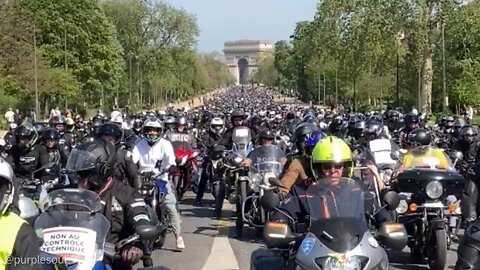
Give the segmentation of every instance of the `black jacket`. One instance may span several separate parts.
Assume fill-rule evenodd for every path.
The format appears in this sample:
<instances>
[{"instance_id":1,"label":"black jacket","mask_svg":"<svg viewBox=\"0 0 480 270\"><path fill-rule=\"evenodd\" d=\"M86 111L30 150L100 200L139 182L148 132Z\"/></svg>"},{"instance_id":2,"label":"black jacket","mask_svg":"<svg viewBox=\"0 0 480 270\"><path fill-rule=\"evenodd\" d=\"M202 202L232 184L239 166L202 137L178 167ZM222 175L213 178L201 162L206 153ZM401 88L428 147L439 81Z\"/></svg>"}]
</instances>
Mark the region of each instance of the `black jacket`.
<instances>
[{"instance_id":1,"label":"black jacket","mask_svg":"<svg viewBox=\"0 0 480 270\"><path fill-rule=\"evenodd\" d=\"M140 174L136 165L133 161L131 152L126 149L122 147L119 147L116 152L117 156L117 161L115 169L115 176L119 179L125 179L130 186L138 190L142 187L142 180Z\"/></svg>"},{"instance_id":2,"label":"black jacket","mask_svg":"<svg viewBox=\"0 0 480 270\"><path fill-rule=\"evenodd\" d=\"M27 148L20 148L17 146L13 146L10 151L8 161L12 166L14 170L15 175L24 178L30 178L32 174L35 170L39 169L45 166L49 163L49 155L46 148L42 145L38 144L29 149Z\"/></svg>"},{"instance_id":3,"label":"black jacket","mask_svg":"<svg viewBox=\"0 0 480 270\"><path fill-rule=\"evenodd\" d=\"M208 130L201 138L201 142L203 147L204 147L210 152L216 144L220 144L222 142L223 138L222 139L222 134L219 135Z\"/></svg>"},{"instance_id":4,"label":"black jacket","mask_svg":"<svg viewBox=\"0 0 480 270\"><path fill-rule=\"evenodd\" d=\"M31 265L32 261L37 259L39 255L40 242L35 233L32 227L28 224L23 224L17 234L13 249L11 256L11 262L17 261L20 262L26 262L26 258L34 258L28 263L23 263L16 264L12 263L7 265L6 268L8 270L18 270L43 269L41 263L37 260L36 263L32 264Z\"/></svg>"},{"instance_id":5,"label":"black jacket","mask_svg":"<svg viewBox=\"0 0 480 270\"><path fill-rule=\"evenodd\" d=\"M136 190L128 185L124 184L121 180L113 179L111 182L111 186L106 192L101 195L102 202L104 203L104 209L103 214L109 221L111 226L109 234L107 236L107 241L114 244L121 240L126 238L133 234L137 225L146 225L151 224L146 205L140 193Z\"/></svg>"}]
</instances>

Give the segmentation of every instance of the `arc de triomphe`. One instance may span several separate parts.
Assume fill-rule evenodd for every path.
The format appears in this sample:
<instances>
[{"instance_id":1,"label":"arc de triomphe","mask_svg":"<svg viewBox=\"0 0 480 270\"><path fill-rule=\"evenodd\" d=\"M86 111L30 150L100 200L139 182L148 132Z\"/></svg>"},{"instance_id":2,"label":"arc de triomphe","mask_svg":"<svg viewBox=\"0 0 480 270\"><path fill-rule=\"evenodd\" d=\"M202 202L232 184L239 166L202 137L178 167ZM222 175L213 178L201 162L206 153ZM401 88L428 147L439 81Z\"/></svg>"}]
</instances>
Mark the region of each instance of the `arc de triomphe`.
<instances>
[{"instance_id":1,"label":"arc de triomphe","mask_svg":"<svg viewBox=\"0 0 480 270\"><path fill-rule=\"evenodd\" d=\"M258 69L258 61L262 53L271 53L274 47L272 41L260 40L239 40L237 41L224 42L224 52L226 63L230 72L233 74L236 79L237 84L248 84L250 76Z\"/></svg>"}]
</instances>

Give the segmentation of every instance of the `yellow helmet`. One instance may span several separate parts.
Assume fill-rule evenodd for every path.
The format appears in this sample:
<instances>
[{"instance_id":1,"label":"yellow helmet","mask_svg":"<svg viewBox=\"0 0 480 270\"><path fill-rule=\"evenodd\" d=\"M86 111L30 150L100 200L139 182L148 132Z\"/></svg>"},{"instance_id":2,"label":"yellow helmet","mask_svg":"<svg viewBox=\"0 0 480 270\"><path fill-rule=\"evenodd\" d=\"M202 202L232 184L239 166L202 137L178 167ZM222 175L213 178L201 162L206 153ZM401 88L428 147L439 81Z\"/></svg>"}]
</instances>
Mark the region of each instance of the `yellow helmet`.
<instances>
[{"instance_id":1,"label":"yellow helmet","mask_svg":"<svg viewBox=\"0 0 480 270\"><path fill-rule=\"evenodd\" d=\"M319 178L323 178L323 173L321 167L322 164L340 164L340 163L344 165L344 170L343 177L351 177L353 173L353 163L352 152L349 146L341 139L337 137L333 136L328 136L317 143L314 148L312 152L312 159L311 157L312 168L316 177Z\"/></svg>"},{"instance_id":2,"label":"yellow helmet","mask_svg":"<svg viewBox=\"0 0 480 270\"><path fill-rule=\"evenodd\" d=\"M352 152L347 144L341 139L337 137L333 136L328 136L317 143L313 150L312 155L312 163L335 163L352 162Z\"/></svg>"}]
</instances>

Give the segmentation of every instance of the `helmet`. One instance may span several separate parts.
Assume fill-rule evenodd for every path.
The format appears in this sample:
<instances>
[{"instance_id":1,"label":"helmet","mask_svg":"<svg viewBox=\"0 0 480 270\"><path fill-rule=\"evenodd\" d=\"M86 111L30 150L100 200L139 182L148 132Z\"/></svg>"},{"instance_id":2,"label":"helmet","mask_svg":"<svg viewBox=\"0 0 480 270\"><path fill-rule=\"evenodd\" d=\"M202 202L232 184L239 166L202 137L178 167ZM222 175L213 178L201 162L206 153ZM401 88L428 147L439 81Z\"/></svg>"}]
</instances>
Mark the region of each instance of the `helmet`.
<instances>
[{"instance_id":1,"label":"helmet","mask_svg":"<svg viewBox=\"0 0 480 270\"><path fill-rule=\"evenodd\" d=\"M173 125L175 124L175 118L173 116L170 116L166 117L164 121L165 129L169 130L173 129Z\"/></svg>"},{"instance_id":2,"label":"helmet","mask_svg":"<svg viewBox=\"0 0 480 270\"><path fill-rule=\"evenodd\" d=\"M383 130L383 124L375 120L369 120L365 125L364 133L367 138L367 139L372 140L378 138L378 137L381 133Z\"/></svg>"},{"instance_id":3,"label":"helmet","mask_svg":"<svg viewBox=\"0 0 480 270\"><path fill-rule=\"evenodd\" d=\"M58 131L59 130L57 130L53 128L48 128L43 132L42 137L42 139L46 142L48 140L58 140L60 139L60 135Z\"/></svg>"},{"instance_id":4,"label":"helmet","mask_svg":"<svg viewBox=\"0 0 480 270\"><path fill-rule=\"evenodd\" d=\"M262 139L273 140L275 139L275 133L268 129L264 129L266 130L261 131L258 136L259 140L261 141Z\"/></svg>"},{"instance_id":5,"label":"helmet","mask_svg":"<svg viewBox=\"0 0 480 270\"><path fill-rule=\"evenodd\" d=\"M15 191L13 183L14 175L13 169L9 163L4 159L0 157L0 214L3 215L9 210L12 204L14 196Z\"/></svg>"},{"instance_id":6,"label":"helmet","mask_svg":"<svg viewBox=\"0 0 480 270\"><path fill-rule=\"evenodd\" d=\"M460 133L461 138L465 141L471 143L473 142L478 134L478 133L477 129L470 125L466 125L461 128Z\"/></svg>"},{"instance_id":7,"label":"helmet","mask_svg":"<svg viewBox=\"0 0 480 270\"><path fill-rule=\"evenodd\" d=\"M245 112L241 109L237 108L238 109L234 109L230 116L233 123L233 119L236 118L241 118L243 121L246 117L246 116Z\"/></svg>"},{"instance_id":8,"label":"helmet","mask_svg":"<svg viewBox=\"0 0 480 270\"><path fill-rule=\"evenodd\" d=\"M96 134L99 139L103 136L109 136L113 137L114 141L110 141L117 146L122 140L123 135L123 131L120 127L119 125L112 123L107 123L100 126Z\"/></svg>"},{"instance_id":9,"label":"helmet","mask_svg":"<svg viewBox=\"0 0 480 270\"><path fill-rule=\"evenodd\" d=\"M408 141L412 144L418 146L423 146L430 145L431 141L432 141L432 137L429 131L425 129L421 128L418 128L409 133L408 137Z\"/></svg>"},{"instance_id":10,"label":"helmet","mask_svg":"<svg viewBox=\"0 0 480 270\"><path fill-rule=\"evenodd\" d=\"M319 141L313 149L311 161L313 170L317 178L323 178L324 174L322 168L321 169L322 164L341 164L345 167L343 171L345 177L351 177L353 170L353 165L352 152L347 144L341 139L337 137L333 136L328 136L323 139Z\"/></svg>"},{"instance_id":11,"label":"helmet","mask_svg":"<svg viewBox=\"0 0 480 270\"><path fill-rule=\"evenodd\" d=\"M312 123L303 123L297 126L294 133L294 139L296 146L298 150L305 150L307 135L311 134L315 132L316 133L321 132L321 131L320 127Z\"/></svg>"},{"instance_id":12,"label":"helmet","mask_svg":"<svg viewBox=\"0 0 480 270\"><path fill-rule=\"evenodd\" d=\"M410 113L406 114L404 118L405 124L417 124L419 123L419 119L418 115L417 115L413 113Z\"/></svg>"},{"instance_id":13,"label":"helmet","mask_svg":"<svg viewBox=\"0 0 480 270\"><path fill-rule=\"evenodd\" d=\"M116 150L113 144L104 140L94 140L82 144L73 149L67 161L66 169L69 171L75 172L81 180L86 180L89 185L89 189L96 190L102 187L107 182L109 177L113 176L116 160Z\"/></svg>"},{"instance_id":14,"label":"helmet","mask_svg":"<svg viewBox=\"0 0 480 270\"><path fill-rule=\"evenodd\" d=\"M453 116L447 116L445 119L445 126L451 128L455 125L454 124L455 120Z\"/></svg>"},{"instance_id":15,"label":"helmet","mask_svg":"<svg viewBox=\"0 0 480 270\"><path fill-rule=\"evenodd\" d=\"M149 118L147 119L146 119L143 125L143 136L147 142L151 145L155 144L155 143L161 139L161 135L160 135L163 129L163 124L159 119L155 118ZM157 135L154 135L148 134L150 130L157 130Z\"/></svg>"},{"instance_id":16,"label":"helmet","mask_svg":"<svg viewBox=\"0 0 480 270\"><path fill-rule=\"evenodd\" d=\"M175 124L177 125L186 126L187 124L187 118L185 116L181 116L179 117L175 120Z\"/></svg>"},{"instance_id":17,"label":"helmet","mask_svg":"<svg viewBox=\"0 0 480 270\"><path fill-rule=\"evenodd\" d=\"M286 116L287 121L288 120L292 120L296 118L295 113L291 111L289 111Z\"/></svg>"},{"instance_id":18,"label":"helmet","mask_svg":"<svg viewBox=\"0 0 480 270\"><path fill-rule=\"evenodd\" d=\"M224 130L225 126L224 127L224 122L221 118L217 117L214 117L210 122L210 128L211 132L212 132L218 135L222 134Z\"/></svg>"},{"instance_id":19,"label":"helmet","mask_svg":"<svg viewBox=\"0 0 480 270\"><path fill-rule=\"evenodd\" d=\"M56 128L60 133L63 133L65 131L65 127L66 123L65 118L62 116L53 116L49 121L50 127Z\"/></svg>"},{"instance_id":20,"label":"helmet","mask_svg":"<svg viewBox=\"0 0 480 270\"><path fill-rule=\"evenodd\" d=\"M142 127L143 124L142 119L138 118L133 121L133 127L132 127L134 131L138 134L141 131Z\"/></svg>"},{"instance_id":21,"label":"helmet","mask_svg":"<svg viewBox=\"0 0 480 270\"><path fill-rule=\"evenodd\" d=\"M45 131L48 126L48 123L44 122L37 122L33 123L33 125L39 136L42 136L43 132ZM17 126L15 123L15 127Z\"/></svg>"},{"instance_id":22,"label":"helmet","mask_svg":"<svg viewBox=\"0 0 480 270\"><path fill-rule=\"evenodd\" d=\"M320 131L313 131L313 132L306 135L305 142L305 153L306 155L311 156L314 148L319 141L326 137L326 134Z\"/></svg>"},{"instance_id":23,"label":"helmet","mask_svg":"<svg viewBox=\"0 0 480 270\"><path fill-rule=\"evenodd\" d=\"M21 147L22 148L28 148L33 147L36 142L38 138L38 134L34 127L31 124L25 123L16 128L14 132L14 135L16 140L17 146Z\"/></svg>"}]
</instances>

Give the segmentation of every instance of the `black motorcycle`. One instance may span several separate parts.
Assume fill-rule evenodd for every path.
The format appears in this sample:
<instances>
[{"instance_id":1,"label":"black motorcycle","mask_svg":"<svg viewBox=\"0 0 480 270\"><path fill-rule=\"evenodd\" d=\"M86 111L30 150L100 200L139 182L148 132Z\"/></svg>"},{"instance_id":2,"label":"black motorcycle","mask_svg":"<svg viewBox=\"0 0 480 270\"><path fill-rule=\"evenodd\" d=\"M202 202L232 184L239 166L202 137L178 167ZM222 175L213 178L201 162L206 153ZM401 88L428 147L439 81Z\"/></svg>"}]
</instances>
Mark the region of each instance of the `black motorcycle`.
<instances>
[{"instance_id":1,"label":"black motorcycle","mask_svg":"<svg viewBox=\"0 0 480 270\"><path fill-rule=\"evenodd\" d=\"M454 170L454 165L443 150L427 146L419 146L408 153L409 164L403 164L407 168L393 181L392 188L400 193L401 199L400 203L396 210L396 217L399 222L404 224L409 235L408 245L412 251L412 255L420 259L427 258L430 269L444 269L446 263L447 251L450 247L453 227L458 225L450 223L459 219L458 204L465 185L465 178Z\"/></svg>"}]
</instances>

